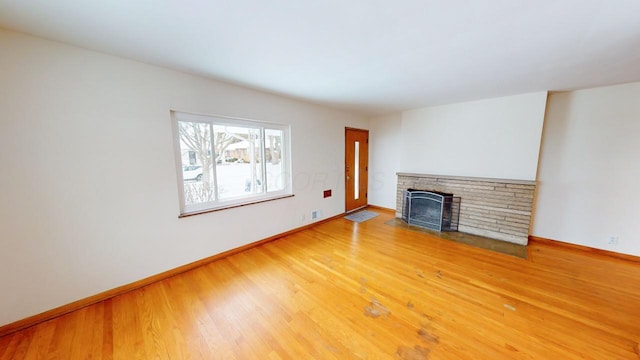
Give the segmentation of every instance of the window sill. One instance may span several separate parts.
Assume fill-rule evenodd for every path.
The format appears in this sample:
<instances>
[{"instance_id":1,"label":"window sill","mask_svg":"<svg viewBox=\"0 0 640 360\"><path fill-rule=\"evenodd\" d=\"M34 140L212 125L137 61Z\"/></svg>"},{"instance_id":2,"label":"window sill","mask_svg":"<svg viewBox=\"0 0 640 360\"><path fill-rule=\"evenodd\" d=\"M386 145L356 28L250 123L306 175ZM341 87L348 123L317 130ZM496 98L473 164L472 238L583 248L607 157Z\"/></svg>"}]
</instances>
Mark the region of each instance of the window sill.
<instances>
[{"instance_id":1,"label":"window sill","mask_svg":"<svg viewBox=\"0 0 640 360\"><path fill-rule=\"evenodd\" d=\"M223 206L210 209L193 211L191 212L186 212L179 215L178 218L181 218L208 213L234 208L255 204L276 200L293 197L295 196L292 194L288 194L284 195L281 195L270 198L263 199L250 201Z\"/></svg>"}]
</instances>

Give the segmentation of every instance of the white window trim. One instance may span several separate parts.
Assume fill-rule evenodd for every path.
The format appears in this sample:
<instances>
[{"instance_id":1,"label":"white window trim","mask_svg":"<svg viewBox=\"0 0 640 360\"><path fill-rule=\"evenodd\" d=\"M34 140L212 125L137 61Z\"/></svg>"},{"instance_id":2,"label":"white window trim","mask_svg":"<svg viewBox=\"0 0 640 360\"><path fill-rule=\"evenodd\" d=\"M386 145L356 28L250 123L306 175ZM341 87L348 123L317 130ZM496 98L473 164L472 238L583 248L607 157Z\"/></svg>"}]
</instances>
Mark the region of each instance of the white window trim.
<instances>
[{"instance_id":1,"label":"white window trim","mask_svg":"<svg viewBox=\"0 0 640 360\"><path fill-rule=\"evenodd\" d=\"M183 217L247 205L289 197L293 196L292 186L291 157L291 133L289 125L215 115L194 114L172 110L171 115L174 143L174 152L177 175L180 213L179 217ZM281 160L283 169L284 181L284 189L277 191L268 192L266 181L264 186L265 192L260 194L255 194L222 200L217 199L214 201L186 206L185 201L180 140L178 125L178 121L208 123L206 124L261 128L261 139L264 141L265 128L283 130L284 138L282 144L284 156ZM216 165L214 161L213 167L214 177L214 185L217 189ZM262 170L265 175L266 161L262 161ZM264 160L264 146L262 146L262 157Z\"/></svg>"}]
</instances>

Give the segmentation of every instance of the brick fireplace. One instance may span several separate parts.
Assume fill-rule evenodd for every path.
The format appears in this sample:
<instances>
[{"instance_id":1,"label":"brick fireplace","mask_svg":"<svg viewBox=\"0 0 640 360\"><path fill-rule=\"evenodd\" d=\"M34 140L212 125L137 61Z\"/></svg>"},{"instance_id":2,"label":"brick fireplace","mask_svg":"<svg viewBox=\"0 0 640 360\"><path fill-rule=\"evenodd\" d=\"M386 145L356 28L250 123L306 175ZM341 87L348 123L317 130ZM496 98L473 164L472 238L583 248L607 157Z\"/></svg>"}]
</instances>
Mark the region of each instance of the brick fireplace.
<instances>
[{"instance_id":1,"label":"brick fireplace","mask_svg":"<svg viewBox=\"0 0 640 360\"><path fill-rule=\"evenodd\" d=\"M397 173L398 179L396 205L396 217L402 217L403 191L409 189L429 190L448 193L461 197L459 225L459 231L514 243L526 245L528 240L536 181L494 179L405 173Z\"/></svg>"}]
</instances>

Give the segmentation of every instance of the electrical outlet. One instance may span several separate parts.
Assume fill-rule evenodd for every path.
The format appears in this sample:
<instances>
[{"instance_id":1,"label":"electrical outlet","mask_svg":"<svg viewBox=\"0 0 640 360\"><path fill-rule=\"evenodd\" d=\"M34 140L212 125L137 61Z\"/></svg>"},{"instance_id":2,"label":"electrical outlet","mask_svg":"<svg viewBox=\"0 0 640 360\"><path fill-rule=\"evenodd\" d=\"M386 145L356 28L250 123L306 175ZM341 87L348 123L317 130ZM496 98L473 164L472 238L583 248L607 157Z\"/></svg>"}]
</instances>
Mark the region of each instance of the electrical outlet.
<instances>
[{"instance_id":1,"label":"electrical outlet","mask_svg":"<svg viewBox=\"0 0 640 360\"><path fill-rule=\"evenodd\" d=\"M608 244L613 245L617 245L619 241L619 237L617 236L612 236L614 235L610 236L609 235Z\"/></svg>"},{"instance_id":2,"label":"electrical outlet","mask_svg":"<svg viewBox=\"0 0 640 360\"><path fill-rule=\"evenodd\" d=\"M314 220L319 219L322 215L322 211L320 210L313 210L311 214L311 219Z\"/></svg>"}]
</instances>

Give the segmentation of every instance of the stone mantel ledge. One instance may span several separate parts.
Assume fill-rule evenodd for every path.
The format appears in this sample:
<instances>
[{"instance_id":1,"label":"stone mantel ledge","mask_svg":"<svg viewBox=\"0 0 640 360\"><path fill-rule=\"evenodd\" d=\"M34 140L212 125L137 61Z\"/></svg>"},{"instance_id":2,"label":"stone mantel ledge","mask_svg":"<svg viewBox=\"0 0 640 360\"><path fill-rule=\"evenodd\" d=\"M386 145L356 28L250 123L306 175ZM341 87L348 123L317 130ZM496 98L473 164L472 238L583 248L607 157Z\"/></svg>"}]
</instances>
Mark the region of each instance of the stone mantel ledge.
<instances>
[{"instance_id":1,"label":"stone mantel ledge","mask_svg":"<svg viewBox=\"0 0 640 360\"><path fill-rule=\"evenodd\" d=\"M398 176L411 177L426 177L442 179L455 180L485 182L504 183L508 184L529 185L535 186L537 181L533 180L524 180L506 179L490 178L474 177L462 176L440 175L429 174L407 173L399 172L395 174Z\"/></svg>"}]
</instances>

